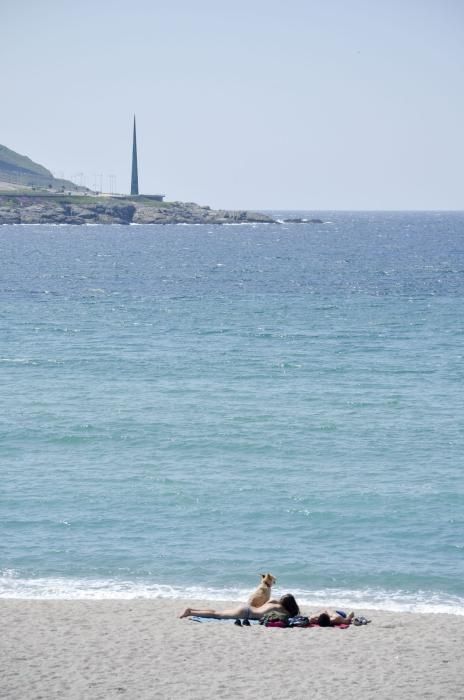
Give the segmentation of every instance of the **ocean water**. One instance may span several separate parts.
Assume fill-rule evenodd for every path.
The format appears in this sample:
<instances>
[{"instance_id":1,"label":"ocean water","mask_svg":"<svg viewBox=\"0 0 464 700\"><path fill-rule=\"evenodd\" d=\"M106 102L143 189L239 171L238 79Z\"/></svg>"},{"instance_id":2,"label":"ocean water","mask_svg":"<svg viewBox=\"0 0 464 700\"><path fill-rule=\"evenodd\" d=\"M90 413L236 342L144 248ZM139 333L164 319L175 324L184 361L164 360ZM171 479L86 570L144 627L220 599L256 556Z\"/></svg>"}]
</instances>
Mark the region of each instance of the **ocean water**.
<instances>
[{"instance_id":1,"label":"ocean water","mask_svg":"<svg viewBox=\"0 0 464 700\"><path fill-rule=\"evenodd\" d=\"M320 212L324 224L200 226L0 226L0 597L173 597L229 599L245 596L257 585L259 572L270 571L277 577L276 594L291 591L307 604L464 613L464 213L356 213Z\"/></svg>"}]
</instances>

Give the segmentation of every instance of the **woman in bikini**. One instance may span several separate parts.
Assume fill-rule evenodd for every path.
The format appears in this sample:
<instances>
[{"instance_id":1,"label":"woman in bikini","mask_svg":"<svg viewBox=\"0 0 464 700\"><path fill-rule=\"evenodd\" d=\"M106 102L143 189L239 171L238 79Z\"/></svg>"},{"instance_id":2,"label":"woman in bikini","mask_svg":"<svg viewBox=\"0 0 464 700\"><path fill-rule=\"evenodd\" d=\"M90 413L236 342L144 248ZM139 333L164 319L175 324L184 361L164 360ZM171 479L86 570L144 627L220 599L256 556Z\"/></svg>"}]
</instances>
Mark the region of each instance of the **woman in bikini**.
<instances>
[{"instance_id":1,"label":"woman in bikini","mask_svg":"<svg viewBox=\"0 0 464 700\"><path fill-rule=\"evenodd\" d=\"M275 612L287 614L291 617L295 616L299 614L299 607L293 595L287 593L278 600L272 600L259 607L255 607L248 605L241 605L232 609L218 611L211 609L200 609L186 608L179 617L182 618L192 616L219 619L232 619L259 620L265 615L269 613Z\"/></svg>"},{"instance_id":2,"label":"woman in bikini","mask_svg":"<svg viewBox=\"0 0 464 700\"><path fill-rule=\"evenodd\" d=\"M329 613L327 610L321 613L316 615L309 618L310 624L317 625L321 627L331 627L343 625L350 625L353 621L354 616L354 612L344 616L338 613L334 612Z\"/></svg>"}]
</instances>

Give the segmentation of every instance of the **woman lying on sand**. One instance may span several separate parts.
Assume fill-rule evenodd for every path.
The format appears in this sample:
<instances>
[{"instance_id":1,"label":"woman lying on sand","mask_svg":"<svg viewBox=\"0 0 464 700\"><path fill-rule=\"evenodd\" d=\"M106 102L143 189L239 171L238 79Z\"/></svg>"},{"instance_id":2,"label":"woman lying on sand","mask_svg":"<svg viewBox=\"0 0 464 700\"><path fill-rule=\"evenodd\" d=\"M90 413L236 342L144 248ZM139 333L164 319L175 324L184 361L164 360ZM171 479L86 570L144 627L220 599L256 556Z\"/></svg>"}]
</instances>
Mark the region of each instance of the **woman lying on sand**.
<instances>
[{"instance_id":1,"label":"woman lying on sand","mask_svg":"<svg viewBox=\"0 0 464 700\"><path fill-rule=\"evenodd\" d=\"M259 607L254 607L250 605L241 605L235 608L221 611L216 611L212 609L198 609L186 608L180 616L182 618L192 616L219 619L232 619L259 620L265 615L272 612L286 613L290 616L294 616L299 614L299 607L293 595L291 594L286 594L277 601L272 600Z\"/></svg>"},{"instance_id":2,"label":"woman lying on sand","mask_svg":"<svg viewBox=\"0 0 464 700\"><path fill-rule=\"evenodd\" d=\"M337 613L331 613L331 614L326 611L309 618L310 624L318 625L321 627L330 627L342 625L349 625L352 623L354 616L354 612L352 612L346 616L341 615Z\"/></svg>"}]
</instances>

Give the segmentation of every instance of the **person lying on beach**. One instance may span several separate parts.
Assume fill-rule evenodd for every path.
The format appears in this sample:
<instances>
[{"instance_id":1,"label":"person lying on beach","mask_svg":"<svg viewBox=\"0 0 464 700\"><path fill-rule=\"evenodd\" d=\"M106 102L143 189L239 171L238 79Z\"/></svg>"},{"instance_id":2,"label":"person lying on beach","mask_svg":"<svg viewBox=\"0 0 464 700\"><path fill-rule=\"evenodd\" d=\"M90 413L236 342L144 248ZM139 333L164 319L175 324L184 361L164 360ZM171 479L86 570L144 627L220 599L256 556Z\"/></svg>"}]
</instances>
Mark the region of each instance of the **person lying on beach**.
<instances>
[{"instance_id":1,"label":"person lying on beach","mask_svg":"<svg viewBox=\"0 0 464 700\"><path fill-rule=\"evenodd\" d=\"M293 595L291 594L286 594L279 599L270 601L258 607L243 604L234 608L218 611L211 609L200 609L186 608L179 617L182 618L193 616L217 619L232 619L259 620L265 615L274 612L287 614L291 617L295 616L299 614L299 607Z\"/></svg>"},{"instance_id":2,"label":"person lying on beach","mask_svg":"<svg viewBox=\"0 0 464 700\"><path fill-rule=\"evenodd\" d=\"M317 625L321 627L330 627L342 625L349 625L352 623L354 616L354 612L352 612L348 615L344 616L337 613L330 613L325 611L321 613L311 617L309 619L310 624Z\"/></svg>"}]
</instances>

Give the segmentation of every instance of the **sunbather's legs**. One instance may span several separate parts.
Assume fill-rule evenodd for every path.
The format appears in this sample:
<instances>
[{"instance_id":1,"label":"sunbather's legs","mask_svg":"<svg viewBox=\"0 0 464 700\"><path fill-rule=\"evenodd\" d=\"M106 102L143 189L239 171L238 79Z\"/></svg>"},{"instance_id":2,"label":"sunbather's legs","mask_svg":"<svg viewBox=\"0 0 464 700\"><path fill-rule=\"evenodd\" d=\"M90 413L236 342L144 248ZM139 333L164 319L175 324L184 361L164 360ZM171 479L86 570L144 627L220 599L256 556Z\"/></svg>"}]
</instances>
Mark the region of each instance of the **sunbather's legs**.
<instances>
[{"instance_id":1,"label":"sunbather's legs","mask_svg":"<svg viewBox=\"0 0 464 700\"><path fill-rule=\"evenodd\" d=\"M232 619L244 617L246 610L246 606L241 606L236 608L220 611L216 611L212 609L198 609L186 608L179 618L194 616L217 619Z\"/></svg>"},{"instance_id":2,"label":"sunbather's legs","mask_svg":"<svg viewBox=\"0 0 464 700\"><path fill-rule=\"evenodd\" d=\"M182 618L194 615L204 617L210 617L214 616L216 612L212 609L206 609L200 610L198 609L186 608L183 612L179 617Z\"/></svg>"}]
</instances>

